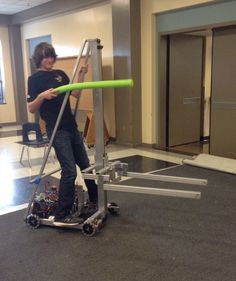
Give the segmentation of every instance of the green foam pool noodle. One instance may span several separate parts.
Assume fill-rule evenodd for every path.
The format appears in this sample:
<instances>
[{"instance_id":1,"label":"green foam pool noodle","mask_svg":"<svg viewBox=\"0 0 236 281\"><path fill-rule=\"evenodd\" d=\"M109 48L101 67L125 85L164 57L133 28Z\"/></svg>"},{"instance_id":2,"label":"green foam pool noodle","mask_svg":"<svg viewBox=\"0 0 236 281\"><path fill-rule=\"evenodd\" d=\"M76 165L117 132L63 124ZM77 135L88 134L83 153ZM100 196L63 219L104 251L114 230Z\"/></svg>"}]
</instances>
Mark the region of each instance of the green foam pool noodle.
<instances>
[{"instance_id":1,"label":"green foam pool noodle","mask_svg":"<svg viewBox=\"0 0 236 281\"><path fill-rule=\"evenodd\" d=\"M115 80L99 81L95 81L78 83L74 83L61 86L55 89L59 94L65 92L69 91L86 89L105 88L114 88L129 87L133 87L133 80L131 79L127 79L123 80Z\"/></svg>"}]
</instances>

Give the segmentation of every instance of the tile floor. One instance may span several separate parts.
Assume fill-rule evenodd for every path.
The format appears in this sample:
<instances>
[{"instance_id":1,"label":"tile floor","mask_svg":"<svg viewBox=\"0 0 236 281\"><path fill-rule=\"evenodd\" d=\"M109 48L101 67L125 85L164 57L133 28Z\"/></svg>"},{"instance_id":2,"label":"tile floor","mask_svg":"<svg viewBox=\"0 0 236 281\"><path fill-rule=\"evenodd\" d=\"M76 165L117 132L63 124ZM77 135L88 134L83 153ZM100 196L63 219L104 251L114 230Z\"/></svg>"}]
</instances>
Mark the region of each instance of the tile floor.
<instances>
[{"instance_id":1,"label":"tile floor","mask_svg":"<svg viewBox=\"0 0 236 281\"><path fill-rule=\"evenodd\" d=\"M30 155L32 162L32 167L29 168L26 157L24 157L24 167L19 162L22 146L17 142L21 140L21 130L20 126L3 126L0 130L0 215L2 215L13 211L22 209L27 207L27 202L26 198L21 199L24 193L28 195L29 191L24 191L22 186L25 186L22 183L29 181L39 174L40 169L42 166L42 162L43 148L30 148ZM106 147L106 151L109 160L120 159L124 162L127 162L132 171L145 173L149 173L156 170L169 168L174 165L182 164L183 159L190 158L192 157L184 155L141 147L137 148L129 148L111 144ZM43 172L47 174L60 168L57 160L52 162L50 156ZM94 163L94 149L92 148L87 150L91 163ZM53 178L59 178L60 174L59 172L53 174ZM82 184L82 179L79 174L77 181Z\"/></svg>"}]
</instances>

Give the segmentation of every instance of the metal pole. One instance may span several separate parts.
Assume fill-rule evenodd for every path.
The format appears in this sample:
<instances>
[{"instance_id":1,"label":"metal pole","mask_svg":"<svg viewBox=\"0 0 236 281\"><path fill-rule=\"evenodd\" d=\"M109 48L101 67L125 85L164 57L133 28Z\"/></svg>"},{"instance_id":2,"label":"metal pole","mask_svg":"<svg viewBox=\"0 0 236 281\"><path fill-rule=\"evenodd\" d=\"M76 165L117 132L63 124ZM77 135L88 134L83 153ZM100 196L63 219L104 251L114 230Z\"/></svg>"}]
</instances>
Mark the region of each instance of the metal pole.
<instances>
[{"instance_id":1,"label":"metal pole","mask_svg":"<svg viewBox=\"0 0 236 281\"><path fill-rule=\"evenodd\" d=\"M107 165L108 160L105 152L104 133L104 123L103 100L103 94L101 88L93 89L93 107L95 135L95 170L96 172L103 168ZM92 73L93 81L97 81L102 80L102 57L101 52L103 47L100 43L99 39L95 40L89 40L90 50L91 48L92 68ZM103 189L104 182L102 176L99 176L97 182L99 195L98 196L98 204L100 213L106 215L107 211L107 191Z\"/></svg>"},{"instance_id":2,"label":"metal pole","mask_svg":"<svg viewBox=\"0 0 236 281\"><path fill-rule=\"evenodd\" d=\"M75 120L76 118L77 112L78 110L79 102L81 95L81 90L79 90L79 93L77 98L76 99L76 103L74 113ZM87 65L88 63L88 62L90 51L89 45L88 45L84 61L84 64ZM84 80L85 74L83 71L80 75L78 83L79 82L83 82ZM81 55L82 57L82 54Z\"/></svg>"},{"instance_id":3,"label":"metal pole","mask_svg":"<svg viewBox=\"0 0 236 281\"><path fill-rule=\"evenodd\" d=\"M96 171L104 167L105 154L104 133L104 125L103 102L103 96L102 89L98 88L93 90L93 107L95 134L95 155ZM96 40L88 40L89 42L90 47L92 56L92 73L93 81L98 81L102 79L102 62L101 53L102 47L100 44L100 40L98 39Z\"/></svg>"},{"instance_id":4,"label":"metal pole","mask_svg":"<svg viewBox=\"0 0 236 281\"><path fill-rule=\"evenodd\" d=\"M127 173L125 176L133 178L139 178L143 179L160 181L169 182L179 183L197 185L207 185L207 182L209 182L205 179L191 178L172 176L160 175L156 175L131 172L127 172Z\"/></svg>"}]
</instances>

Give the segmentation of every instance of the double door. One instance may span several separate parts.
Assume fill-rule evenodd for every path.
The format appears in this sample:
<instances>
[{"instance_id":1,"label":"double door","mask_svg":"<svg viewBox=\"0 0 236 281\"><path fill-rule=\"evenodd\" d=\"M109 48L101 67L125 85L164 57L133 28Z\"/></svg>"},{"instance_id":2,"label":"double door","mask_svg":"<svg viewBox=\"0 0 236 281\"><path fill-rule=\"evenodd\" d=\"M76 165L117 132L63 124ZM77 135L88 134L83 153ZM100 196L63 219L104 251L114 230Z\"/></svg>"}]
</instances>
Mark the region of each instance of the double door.
<instances>
[{"instance_id":1,"label":"double door","mask_svg":"<svg viewBox=\"0 0 236 281\"><path fill-rule=\"evenodd\" d=\"M210 154L236 159L236 47L236 27L228 27L226 28L220 28L213 30L213 47L212 70L212 81L211 104L211 115L210 138Z\"/></svg>"},{"instance_id":2,"label":"double door","mask_svg":"<svg viewBox=\"0 0 236 281\"><path fill-rule=\"evenodd\" d=\"M190 143L199 142L203 133L204 108L203 82L204 76L204 52L203 37L181 34L179 35L171 35L169 45L169 85L167 105L168 105L167 116L167 145L169 148ZM210 111L209 136L210 140L209 147L209 154L236 159L236 128L235 130L236 117L236 27L226 27L213 29L212 53L211 86Z\"/></svg>"}]
</instances>

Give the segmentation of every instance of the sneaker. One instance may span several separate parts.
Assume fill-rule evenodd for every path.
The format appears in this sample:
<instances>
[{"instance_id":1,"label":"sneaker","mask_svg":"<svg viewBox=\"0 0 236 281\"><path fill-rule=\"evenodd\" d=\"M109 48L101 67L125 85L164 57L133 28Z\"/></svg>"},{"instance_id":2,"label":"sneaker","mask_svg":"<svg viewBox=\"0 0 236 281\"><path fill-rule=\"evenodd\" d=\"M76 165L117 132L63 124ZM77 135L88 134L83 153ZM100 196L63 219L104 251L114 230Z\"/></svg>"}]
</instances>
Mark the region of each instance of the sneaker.
<instances>
[{"instance_id":1,"label":"sneaker","mask_svg":"<svg viewBox=\"0 0 236 281\"><path fill-rule=\"evenodd\" d=\"M59 226L73 226L83 223L84 220L81 218L74 215L71 215L71 214L67 216L62 218L56 218L55 216L54 221L54 225Z\"/></svg>"},{"instance_id":2,"label":"sneaker","mask_svg":"<svg viewBox=\"0 0 236 281\"><path fill-rule=\"evenodd\" d=\"M82 208L80 212L80 213L79 217L85 219L86 219L93 215L93 214L97 212L98 208L97 204L96 203L88 202L82 207Z\"/></svg>"}]
</instances>

